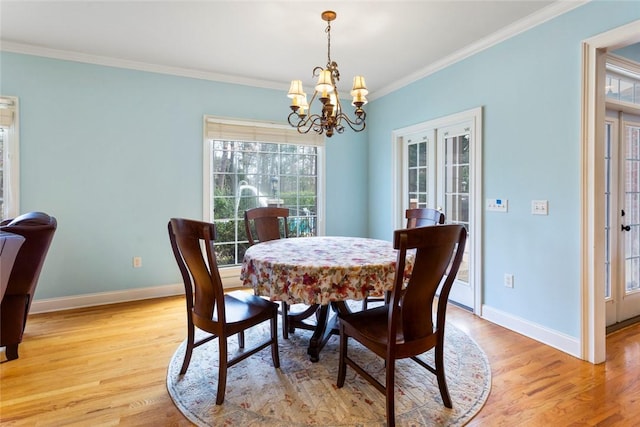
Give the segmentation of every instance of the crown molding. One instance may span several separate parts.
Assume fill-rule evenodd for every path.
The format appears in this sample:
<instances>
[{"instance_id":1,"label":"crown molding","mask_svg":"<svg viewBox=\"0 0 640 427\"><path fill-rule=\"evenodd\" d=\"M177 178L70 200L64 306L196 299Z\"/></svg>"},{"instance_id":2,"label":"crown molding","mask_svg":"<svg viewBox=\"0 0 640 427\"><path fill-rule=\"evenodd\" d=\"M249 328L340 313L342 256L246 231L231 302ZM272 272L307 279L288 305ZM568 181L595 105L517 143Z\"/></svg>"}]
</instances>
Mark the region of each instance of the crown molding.
<instances>
[{"instance_id":1,"label":"crown molding","mask_svg":"<svg viewBox=\"0 0 640 427\"><path fill-rule=\"evenodd\" d=\"M414 82L426 77L480 52L487 49L559 16L583 5L592 0L560 0L494 33L467 46L440 60L397 81L393 84L385 87L377 91L373 94L369 96L369 100L380 98Z\"/></svg>"},{"instance_id":2,"label":"crown molding","mask_svg":"<svg viewBox=\"0 0 640 427\"><path fill-rule=\"evenodd\" d=\"M166 66L142 62L75 52L48 48L33 45L4 41L0 41L0 51L16 53L84 63L119 68L120 68L178 76L183 77L249 86L269 89L288 90L288 84L284 84L270 81L246 78L241 77L186 68Z\"/></svg>"}]
</instances>

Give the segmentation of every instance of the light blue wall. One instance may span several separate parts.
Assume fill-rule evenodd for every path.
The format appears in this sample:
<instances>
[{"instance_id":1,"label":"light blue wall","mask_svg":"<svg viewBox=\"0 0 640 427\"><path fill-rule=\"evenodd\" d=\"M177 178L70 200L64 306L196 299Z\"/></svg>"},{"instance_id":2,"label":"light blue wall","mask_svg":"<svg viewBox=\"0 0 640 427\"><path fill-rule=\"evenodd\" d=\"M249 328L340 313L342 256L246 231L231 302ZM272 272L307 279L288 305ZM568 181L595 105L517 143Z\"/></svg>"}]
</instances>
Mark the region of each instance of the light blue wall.
<instances>
[{"instance_id":1,"label":"light blue wall","mask_svg":"<svg viewBox=\"0 0 640 427\"><path fill-rule=\"evenodd\" d=\"M636 62L640 62L640 43L638 43L613 51L612 53L629 59Z\"/></svg>"},{"instance_id":2,"label":"light blue wall","mask_svg":"<svg viewBox=\"0 0 640 427\"><path fill-rule=\"evenodd\" d=\"M348 130L343 134L326 138L327 166L326 182L327 192L327 205L325 211L327 220L326 235L367 236L368 218L367 205L367 170L362 165L367 163L367 132L355 133Z\"/></svg>"},{"instance_id":3,"label":"light blue wall","mask_svg":"<svg viewBox=\"0 0 640 427\"><path fill-rule=\"evenodd\" d=\"M509 200L509 213L485 212L483 224L483 303L495 309L574 337L580 337L580 153L581 44L584 39L640 18L639 2L592 2L373 102L370 107L369 154L369 233L372 237L387 238L393 218L391 192L391 134L393 130L481 106L484 110L483 135L483 198L503 198ZM533 199L549 200L549 216L533 216L529 211ZM515 274L515 288L503 287L503 276L506 272Z\"/></svg>"},{"instance_id":4,"label":"light blue wall","mask_svg":"<svg viewBox=\"0 0 640 427\"><path fill-rule=\"evenodd\" d=\"M20 206L22 212L40 210L54 215L58 221L58 229L44 267L36 295L37 299L104 292L179 283L180 277L169 247L166 226L168 219L175 216L202 218L203 114L229 117L284 121L289 107L285 92L115 68L2 52L0 58L0 94L20 99ZM326 233L366 236L366 157L357 154L365 150L365 136L337 135L327 141ZM133 255L143 257L143 268L132 269ZM348 216L343 215L347 203L350 207Z\"/></svg>"}]
</instances>

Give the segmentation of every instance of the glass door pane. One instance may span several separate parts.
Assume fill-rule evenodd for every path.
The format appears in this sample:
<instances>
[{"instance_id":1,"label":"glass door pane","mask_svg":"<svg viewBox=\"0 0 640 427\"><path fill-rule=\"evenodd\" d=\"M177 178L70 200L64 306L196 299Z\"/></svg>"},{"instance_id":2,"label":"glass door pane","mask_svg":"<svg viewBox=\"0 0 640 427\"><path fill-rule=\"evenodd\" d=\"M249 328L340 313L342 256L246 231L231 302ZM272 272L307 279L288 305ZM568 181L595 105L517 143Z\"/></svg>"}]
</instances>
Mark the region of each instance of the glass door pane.
<instances>
[{"instance_id":1,"label":"glass door pane","mask_svg":"<svg viewBox=\"0 0 640 427\"><path fill-rule=\"evenodd\" d=\"M625 147L625 215L623 219L627 231L624 233L625 247L625 281L624 294L626 295L640 291L640 169L640 127L633 125L625 125L624 129Z\"/></svg>"},{"instance_id":2,"label":"glass door pane","mask_svg":"<svg viewBox=\"0 0 640 427\"><path fill-rule=\"evenodd\" d=\"M469 207L470 196L469 192L470 184L469 146L470 136L468 127L462 134L452 135L445 131L444 146L444 198L446 219L447 223L465 225L469 234L471 234L470 224ZM467 242L462 263L457 276L457 280L469 284L469 238Z\"/></svg>"},{"instance_id":3,"label":"glass door pane","mask_svg":"<svg viewBox=\"0 0 640 427\"><path fill-rule=\"evenodd\" d=\"M435 203L435 172L432 137L429 136L434 132L432 131L406 136L407 170L407 208L415 208L434 207Z\"/></svg>"},{"instance_id":4,"label":"glass door pane","mask_svg":"<svg viewBox=\"0 0 640 427\"><path fill-rule=\"evenodd\" d=\"M612 169L611 165L612 159L612 139L613 123L606 121L605 128L605 212L605 298L607 299L611 298L611 213L612 196L611 187Z\"/></svg>"}]
</instances>

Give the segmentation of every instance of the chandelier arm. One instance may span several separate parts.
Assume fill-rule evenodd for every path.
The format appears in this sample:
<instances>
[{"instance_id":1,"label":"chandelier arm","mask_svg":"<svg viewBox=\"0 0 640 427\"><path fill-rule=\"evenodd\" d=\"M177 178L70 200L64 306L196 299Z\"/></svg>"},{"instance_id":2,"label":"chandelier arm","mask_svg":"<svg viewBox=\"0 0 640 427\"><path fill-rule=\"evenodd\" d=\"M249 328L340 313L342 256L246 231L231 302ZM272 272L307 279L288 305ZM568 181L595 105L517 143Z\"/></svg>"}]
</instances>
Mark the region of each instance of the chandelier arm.
<instances>
[{"instance_id":1,"label":"chandelier arm","mask_svg":"<svg viewBox=\"0 0 640 427\"><path fill-rule=\"evenodd\" d=\"M361 114L356 114L355 120L351 120L347 114L343 112L341 101L336 87L336 102L335 113L336 123L339 125L343 119L347 122L349 126L352 130L356 131L356 127L355 129L354 126L360 126L365 121L366 117L366 113L361 108ZM365 128L363 127L361 130Z\"/></svg>"},{"instance_id":2,"label":"chandelier arm","mask_svg":"<svg viewBox=\"0 0 640 427\"><path fill-rule=\"evenodd\" d=\"M298 127L299 129L299 126L302 121L302 120L298 114L294 111L292 111L288 116L288 123L293 127ZM298 123L296 123L292 122L292 118L296 118L298 119Z\"/></svg>"},{"instance_id":3,"label":"chandelier arm","mask_svg":"<svg viewBox=\"0 0 640 427\"><path fill-rule=\"evenodd\" d=\"M309 109L309 114L310 112L311 107L317 96L317 91L314 91L314 92L311 99L308 103Z\"/></svg>"},{"instance_id":4,"label":"chandelier arm","mask_svg":"<svg viewBox=\"0 0 640 427\"><path fill-rule=\"evenodd\" d=\"M345 113L341 113L336 118L339 124L344 120L353 131L359 132L365 129L366 125L365 118L366 120L366 112L362 109L362 115L356 116L355 120L351 120Z\"/></svg>"},{"instance_id":5,"label":"chandelier arm","mask_svg":"<svg viewBox=\"0 0 640 427\"><path fill-rule=\"evenodd\" d=\"M300 117L297 112L293 112L289 114L288 121L292 127L296 127L299 133L304 134L308 133L313 127L314 132L323 133L322 119L323 119L320 115L316 114L308 115L304 117ZM294 117L298 119L298 123L292 123L292 118Z\"/></svg>"}]
</instances>

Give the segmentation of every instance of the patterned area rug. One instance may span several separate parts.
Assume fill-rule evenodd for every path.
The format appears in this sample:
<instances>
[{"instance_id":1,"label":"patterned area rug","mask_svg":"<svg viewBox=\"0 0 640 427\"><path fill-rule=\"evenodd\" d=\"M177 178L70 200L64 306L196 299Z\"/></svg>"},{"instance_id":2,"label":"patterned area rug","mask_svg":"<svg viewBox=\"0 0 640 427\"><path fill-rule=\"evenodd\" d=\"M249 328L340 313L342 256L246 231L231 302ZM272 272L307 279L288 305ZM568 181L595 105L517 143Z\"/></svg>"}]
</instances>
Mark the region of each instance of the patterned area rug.
<instances>
[{"instance_id":1,"label":"patterned area rug","mask_svg":"<svg viewBox=\"0 0 640 427\"><path fill-rule=\"evenodd\" d=\"M369 427L385 425L385 400L383 395L348 367L346 382L342 389L336 388L339 345L338 336L331 337L321 353L319 362L311 363L306 353L311 331L297 330L286 341L279 336L280 368L274 370L269 347L228 369L227 393L223 405L215 405L217 381L217 339L195 349L187 374L179 376L186 343L181 344L171 359L167 376L167 388L177 408L192 422L199 426L352 426ZM396 424L400 426L460 426L466 424L482 407L489 395L491 386L491 373L487 357L479 346L463 332L449 324L446 329L445 356L447 382L453 404L453 409L444 408L435 377L410 359L398 361L396 367ZM371 372L377 372L379 378L384 384L384 362L351 339L349 346L349 354ZM246 334L246 349L262 334L268 334L268 321ZM237 341L234 336L229 343L229 351L237 351ZM433 357L431 351L421 356L431 364Z\"/></svg>"}]
</instances>

